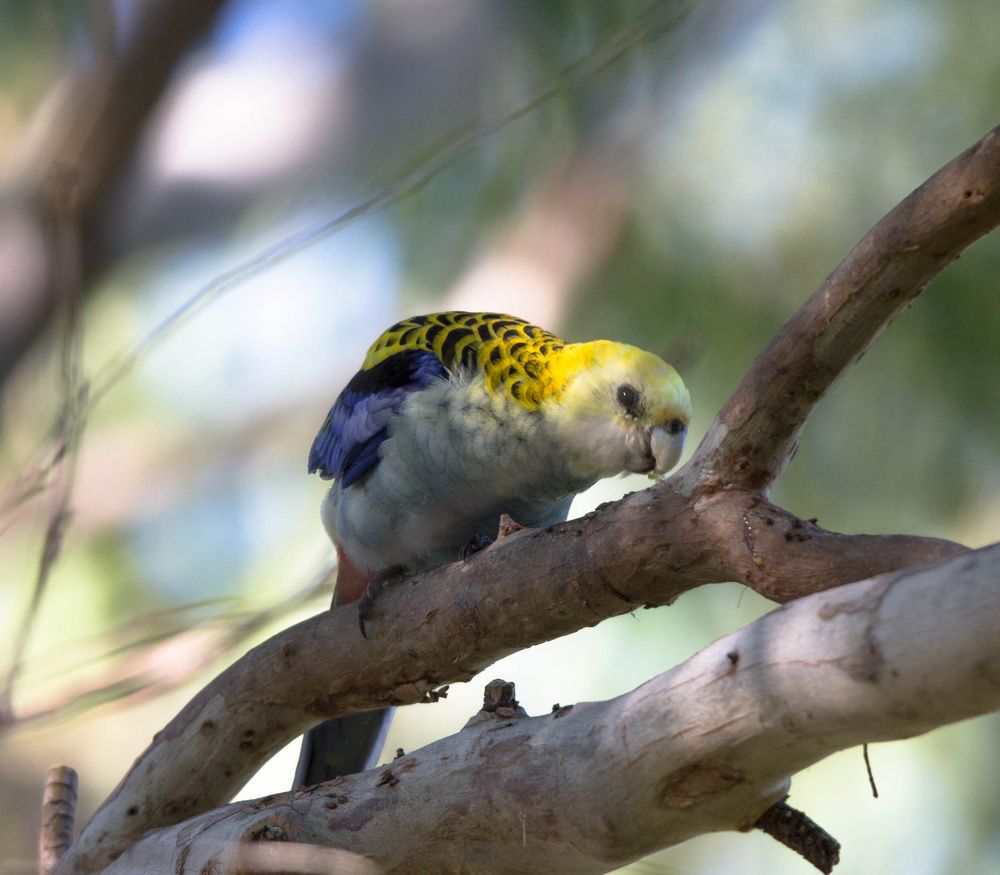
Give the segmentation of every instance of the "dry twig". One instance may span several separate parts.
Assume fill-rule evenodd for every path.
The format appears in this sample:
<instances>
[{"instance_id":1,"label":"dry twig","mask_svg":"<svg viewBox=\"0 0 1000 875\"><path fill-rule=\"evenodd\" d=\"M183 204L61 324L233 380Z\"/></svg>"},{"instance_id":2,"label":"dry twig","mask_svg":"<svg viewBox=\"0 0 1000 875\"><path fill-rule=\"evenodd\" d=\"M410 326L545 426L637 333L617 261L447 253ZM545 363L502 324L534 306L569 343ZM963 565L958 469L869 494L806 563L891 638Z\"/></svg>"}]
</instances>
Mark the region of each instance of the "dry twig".
<instances>
[{"instance_id":1,"label":"dry twig","mask_svg":"<svg viewBox=\"0 0 1000 875\"><path fill-rule=\"evenodd\" d=\"M14 688L21 670L23 657L53 569L61 551L70 516L70 502L75 480L78 445L86 421L82 410L85 405L86 390L81 378L80 319L81 289L80 281L81 257L77 210L79 198L77 188L71 181L53 182L50 194L53 216L51 250L56 267L54 294L63 318L60 351L62 403L58 443L60 450L54 461L57 468L55 487L51 493L51 505L32 593L25 615L18 627L7 673L0 691L0 724L9 721L13 712Z\"/></svg>"}]
</instances>

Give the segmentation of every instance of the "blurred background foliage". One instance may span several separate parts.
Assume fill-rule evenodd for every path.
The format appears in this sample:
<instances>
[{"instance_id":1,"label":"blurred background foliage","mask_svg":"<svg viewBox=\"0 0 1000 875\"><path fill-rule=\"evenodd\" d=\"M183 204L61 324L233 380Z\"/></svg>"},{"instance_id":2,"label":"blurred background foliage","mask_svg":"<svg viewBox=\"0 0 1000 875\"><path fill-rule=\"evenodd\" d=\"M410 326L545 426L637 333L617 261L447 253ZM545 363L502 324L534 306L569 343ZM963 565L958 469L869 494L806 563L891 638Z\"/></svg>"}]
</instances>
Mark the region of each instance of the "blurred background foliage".
<instances>
[{"instance_id":1,"label":"blurred background foliage","mask_svg":"<svg viewBox=\"0 0 1000 875\"><path fill-rule=\"evenodd\" d=\"M1000 21L993 0L842 0L838 3L702 2L678 19L679 4L442 0L406 2L227 0L170 67L165 89L124 147L80 221L80 282L67 285L80 302L81 375L100 396L87 411L69 504L73 515L35 616L29 612L45 529L69 480L65 462L51 464L66 393L60 374L67 354L45 229L43 192L76 84L114 66L141 35L144 10L171 2L0 2L0 402L0 623L6 675L27 623L31 629L0 729L0 872L31 872L44 767L62 761L79 769L84 819L168 718L209 677L256 641L327 604L329 551L316 514L324 484L305 475L306 450L329 405L378 332L400 316L448 307L516 312L575 340L606 335L670 355L693 390L695 442L770 336L879 217L941 165L998 123ZM951 266L842 381L810 422L775 500L831 529L937 535L981 546L1000 531L1000 237L992 234ZM871 750L881 798L872 800L859 750L833 757L796 778L790 798L844 842L841 872L990 873L1000 870L1000 721L993 716ZM504 660L482 676L514 680L527 711L622 693L771 607L736 584L686 594L675 606L620 618ZM806 865L762 834L705 836L629 867L626 872L803 872ZM456 730L479 707L479 680L434 706L400 711L387 749L414 748ZM249 785L246 796L287 788L295 752L290 746ZM642 478L605 482L577 501L578 512L645 484ZM322 226L381 191L389 195L357 219L320 234ZM223 289L212 282L272 246L273 264L252 267ZM574 75L609 45L628 45L615 65ZM185 303L204 292L204 305L168 330L159 330ZM124 370L121 356L152 332L156 339ZM411 189L407 170L440 170ZM530 111L497 123L539 94L548 96ZM142 62L123 88L143 81Z\"/></svg>"}]
</instances>

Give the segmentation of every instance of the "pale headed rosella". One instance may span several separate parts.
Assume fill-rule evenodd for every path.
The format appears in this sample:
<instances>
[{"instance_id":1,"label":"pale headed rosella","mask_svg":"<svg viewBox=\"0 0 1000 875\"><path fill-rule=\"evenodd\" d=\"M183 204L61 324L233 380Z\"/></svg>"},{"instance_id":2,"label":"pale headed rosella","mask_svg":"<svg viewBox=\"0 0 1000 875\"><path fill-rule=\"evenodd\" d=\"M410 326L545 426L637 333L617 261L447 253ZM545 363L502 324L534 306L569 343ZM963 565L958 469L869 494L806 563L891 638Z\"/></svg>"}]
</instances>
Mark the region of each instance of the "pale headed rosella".
<instances>
[{"instance_id":1,"label":"pale headed rosella","mask_svg":"<svg viewBox=\"0 0 1000 875\"><path fill-rule=\"evenodd\" d=\"M523 526L542 527L565 520L573 496L603 478L626 472L661 474L676 465L682 450L691 411L688 391L675 369L655 355L630 345L603 340L571 344L519 318L493 313L444 312L409 318L387 329L370 348L361 367L336 400L312 446L308 469L334 481L322 504L322 521L336 548L339 563L334 605L357 601L377 574L392 568L415 572L458 559L468 544L493 535L504 512ZM380 752L391 708L328 721L307 733L296 774L297 787L372 767Z\"/></svg>"}]
</instances>

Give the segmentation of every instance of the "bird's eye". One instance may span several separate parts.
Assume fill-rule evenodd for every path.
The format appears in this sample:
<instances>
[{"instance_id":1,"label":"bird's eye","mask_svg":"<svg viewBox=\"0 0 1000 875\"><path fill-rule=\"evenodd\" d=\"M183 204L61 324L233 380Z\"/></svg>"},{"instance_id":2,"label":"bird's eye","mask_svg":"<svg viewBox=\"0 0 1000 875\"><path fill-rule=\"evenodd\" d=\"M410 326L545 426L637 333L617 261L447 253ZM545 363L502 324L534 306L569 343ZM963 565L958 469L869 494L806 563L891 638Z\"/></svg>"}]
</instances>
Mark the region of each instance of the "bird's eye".
<instances>
[{"instance_id":1,"label":"bird's eye","mask_svg":"<svg viewBox=\"0 0 1000 875\"><path fill-rule=\"evenodd\" d=\"M641 394L637 388L629 384L621 384L616 391L616 400L629 416L639 416L641 412L642 402L642 398Z\"/></svg>"}]
</instances>

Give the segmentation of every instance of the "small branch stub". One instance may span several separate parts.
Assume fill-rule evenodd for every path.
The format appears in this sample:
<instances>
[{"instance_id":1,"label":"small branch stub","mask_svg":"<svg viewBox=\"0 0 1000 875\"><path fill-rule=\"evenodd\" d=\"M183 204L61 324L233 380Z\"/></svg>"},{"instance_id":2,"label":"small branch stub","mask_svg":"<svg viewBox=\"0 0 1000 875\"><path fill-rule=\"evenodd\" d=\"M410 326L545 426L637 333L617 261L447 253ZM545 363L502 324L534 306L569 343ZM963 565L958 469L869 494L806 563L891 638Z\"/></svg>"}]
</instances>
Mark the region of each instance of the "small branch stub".
<instances>
[{"instance_id":1,"label":"small branch stub","mask_svg":"<svg viewBox=\"0 0 1000 875\"><path fill-rule=\"evenodd\" d=\"M515 695L515 686L513 682L508 682L501 679L494 679L487 684L484 689L484 697L482 709L470 718L465 725L466 729L499 719L523 718L528 716L527 712L519 705Z\"/></svg>"},{"instance_id":2,"label":"small branch stub","mask_svg":"<svg viewBox=\"0 0 1000 875\"><path fill-rule=\"evenodd\" d=\"M39 875L47 875L69 848L72 843L77 798L78 776L74 769L68 766L52 766L47 773L42 799L41 822L39 840Z\"/></svg>"},{"instance_id":3,"label":"small branch stub","mask_svg":"<svg viewBox=\"0 0 1000 875\"><path fill-rule=\"evenodd\" d=\"M486 685L484 692L484 701L482 710L502 718L519 717L527 716L526 712L520 707L515 695L515 683L496 679Z\"/></svg>"},{"instance_id":4,"label":"small branch stub","mask_svg":"<svg viewBox=\"0 0 1000 875\"><path fill-rule=\"evenodd\" d=\"M820 871L828 875L839 861L840 843L805 814L782 801L772 806L754 823L754 827L761 830L800 855Z\"/></svg>"},{"instance_id":5,"label":"small branch stub","mask_svg":"<svg viewBox=\"0 0 1000 875\"><path fill-rule=\"evenodd\" d=\"M447 684L437 688L426 691L420 701L420 702L425 704L430 703L436 703L439 701L448 697L448 691L451 686Z\"/></svg>"},{"instance_id":6,"label":"small branch stub","mask_svg":"<svg viewBox=\"0 0 1000 875\"><path fill-rule=\"evenodd\" d=\"M522 530L524 527L507 514L504 513L500 515L498 530L498 539L502 539Z\"/></svg>"}]
</instances>

